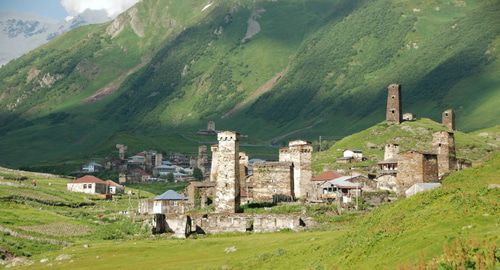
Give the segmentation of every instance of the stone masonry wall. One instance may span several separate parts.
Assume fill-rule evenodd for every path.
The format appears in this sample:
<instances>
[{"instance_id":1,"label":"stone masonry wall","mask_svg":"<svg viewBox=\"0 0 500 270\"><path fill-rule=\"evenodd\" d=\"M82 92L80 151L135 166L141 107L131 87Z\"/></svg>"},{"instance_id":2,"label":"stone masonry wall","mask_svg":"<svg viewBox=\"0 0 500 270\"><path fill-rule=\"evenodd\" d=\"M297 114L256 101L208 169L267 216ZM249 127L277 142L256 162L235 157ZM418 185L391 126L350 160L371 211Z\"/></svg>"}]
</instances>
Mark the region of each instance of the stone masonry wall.
<instances>
[{"instance_id":1,"label":"stone masonry wall","mask_svg":"<svg viewBox=\"0 0 500 270\"><path fill-rule=\"evenodd\" d=\"M260 202L272 202L276 203L282 201L291 201L294 197L294 191L293 166L291 162L265 162L263 163L255 164L253 170L253 188L254 200Z\"/></svg>"},{"instance_id":2,"label":"stone masonry wall","mask_svg":"<svg viewBox=\"0 0 500 270\"><path fill-rule=\"evenodd\" d=\"M398 166L398 171L396 179L396 182L398 186L399 193L403 194L406 190L416 183L433 182L437 181L438 178L437 157L436 155L432 154L421 153L416 151L409 151L399 155Z\"/></svg>"},{"instance_id":3,"label":"stone masonry wall","mask_svg":"<svg viewBox=\"0 0 500 270\"><path fill-rule=\"evenodd\" d=\"M443 176L456 168L456 155L454 137L454 133L445 131L440 131L433 134L433 138L432 143L433 151L437 154L438 162L438 170L439 178Z\"/></svg>"}]
</instances>

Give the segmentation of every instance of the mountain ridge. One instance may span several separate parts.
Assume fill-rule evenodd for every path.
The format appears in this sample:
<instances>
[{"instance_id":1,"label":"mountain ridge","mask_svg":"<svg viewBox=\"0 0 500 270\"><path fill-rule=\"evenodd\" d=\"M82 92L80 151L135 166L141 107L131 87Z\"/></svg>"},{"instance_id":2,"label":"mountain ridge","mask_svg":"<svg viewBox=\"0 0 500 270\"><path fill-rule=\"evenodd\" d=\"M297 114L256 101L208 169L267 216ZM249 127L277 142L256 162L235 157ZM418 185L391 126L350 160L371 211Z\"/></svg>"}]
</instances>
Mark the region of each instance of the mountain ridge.
<instances>
[{"instance_id":1,"label":"mountain ridge","mask_svg":"<svg viewBox=\"0 0 500 270\"><path fill-rule=\"evenodd\" d=\"M253 142L268 143L274 138L279 138L278 144L292 137L313 138L320 135L343 136L362 130L382 120L385 103L385 87L394 81L403 84L403 104L405 112L414 112L420 117L438 118L441 112L451 107L456 110L459 130L471 131L498 124L500 81L495 75L499 69L500 29L496 12L500 10L500 4L493 1L459 3L443 1L428 3L417 1L357 1L295 0L286 2L258 1L251 3L234 0L221 1L212 4L194 1L156 0L140 2L108 24L79 27L0 69L0 103L4 109L0 113L0 147L10 152L0 162L22 165L21 150L13 149L12 144L24 144L22 152L40 156L41 149L54 149L50 161L78 159L106 152L124 136L156 138L161 134L169 138L196 131L210 120L216 120L218 129L235 129L249 135ZM259 95L255 91L286 68L287 72L266 93ZM181 150L179 138L161 142L162 149ZM120 86L106 96L99 95L99 91L113 85L118 80ZM256 22L260 25L251 38L245 40L249 27ZM33 67L41 72L27 83L27 75ZM237 113L221 118L241 103ZM102 97L98 102L84 103L96 95ZM51 85L35 86L44 79ZM143 66L139 65L146 57L151 60Z\"/></svg>"}]
</instances>

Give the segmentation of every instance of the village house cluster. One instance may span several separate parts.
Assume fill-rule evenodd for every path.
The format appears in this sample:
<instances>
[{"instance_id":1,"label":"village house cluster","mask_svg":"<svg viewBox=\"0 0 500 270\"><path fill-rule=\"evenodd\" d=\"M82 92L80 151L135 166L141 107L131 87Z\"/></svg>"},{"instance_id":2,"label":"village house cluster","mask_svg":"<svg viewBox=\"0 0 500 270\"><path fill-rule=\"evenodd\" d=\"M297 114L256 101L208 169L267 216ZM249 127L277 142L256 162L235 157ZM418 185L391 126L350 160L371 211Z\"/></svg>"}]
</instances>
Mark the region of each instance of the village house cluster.
<instances>
[{"instance_id":1,"label":"village house cluster","mask_svg":"<svg viewBox=\"0 0 500 270\"><path fill-rule=\"evenodd\" d=\"M302 203L316 203L335 202L344 207L354 204L362 194L384 190L402 196L411 196L419 192L439 187L442 179L450 172L472 166L469 161L456 159L454 131L455 127L455 118L453 110L446 110L441 117L446 130L434 132L432 142L432 152L424 152L413 150L401 152L398 144L388 142L385 146L384 160L377 163L378 172L374 175L351 172L347 175L334 171L327 171L313 177L311 164L313 148L310 142L302 140L290 141L287 147L279 148L279 160L269 161L250 159L246 153L240 151L240 133L232 131L216 131L213 123L204 131L213 131L217 136L218 144L211 146L211 161L209 161L207 146L200 146L196 166L202 169L206 177L204 181L191 181L183 195L170 190L152 200L141 201L139 213L153 216L153 226L155 234L170 230L183 237L194 231L212 232L245 231L254 231L256 222L260 224L276 224L267 226L265 230L269 231L287 228L299 229L308 226L307 217L299 215L287 220L285 216L260 215L257 222L255 215L240 214L242 205L250 203L255 204ZM417 117L412 113L402 113L401 94L401 85L393 84L388 87L386 123L396 125L406 121L414 121ZM347 149L336 162L343 163L359 162L367 159L359 149ZM211 209L211 214L198 217L192 214L187 214L191 209Z\"/></svg>"},{"instance_id":2,"label":"village house cluster","mask_svg":"<svg viewBox=\"0 0 500 270\"><path fill-rule=\"evenodd\" d=\"M200 146L198 150L198 158L194 158L185 154L178 153L174 153L167 155L155 150L142 151L131 156L127 157L127 146L117 143L116 147L118 151L118 157L111 158L102 165L94 161L89 162L83 166L80 173L87 174L93 174L103 172L115 172L119 174L119 184L132 183L142 183L156 181L166 181L169 175L176 181L189 181L194 179L193 174L194 168L199 168L203 174L208 173L209 167L209 160L207 146Z\"/></svg>"}]
</instances>

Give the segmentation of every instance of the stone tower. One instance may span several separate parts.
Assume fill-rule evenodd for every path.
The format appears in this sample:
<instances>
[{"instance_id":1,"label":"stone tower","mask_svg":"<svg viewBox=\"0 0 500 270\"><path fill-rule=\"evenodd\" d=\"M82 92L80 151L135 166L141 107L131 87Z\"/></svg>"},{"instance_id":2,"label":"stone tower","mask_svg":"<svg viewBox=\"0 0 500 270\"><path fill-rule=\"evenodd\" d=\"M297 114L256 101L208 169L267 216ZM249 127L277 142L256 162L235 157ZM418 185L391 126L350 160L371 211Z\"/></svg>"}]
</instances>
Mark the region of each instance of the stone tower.
<instances>
[{"instance_id":1,"label":"stone tower","mask_svg":"<svg viewBox=\"0 0 500 270\"><path fill-rule=\"evenodd\" d=\"M386 144L385 147L384 156L384 160L397 159L397 157L399 153L399 145L397 144Z\"/></svg>"},{"instance_id":2,"label":"stone tower","mask_svg":"<svg viewBox=\"0 0 500 270\"><path fill-rule=\"evenodd\" d=\"M438 160L438 169L439 177L441 177L447 173L455 169L456 165L456 157L454 137L454 133L445 131L440 131L433 134L432 146L435 154L437 154Z\"/></svg>"},{"instance_id":3,"label":"stone tower","mask_svg":"<svg viewBox=\"0 0 500 270\"><path fill-rule=\"evenodd\" d=\"M230 131L219 132L217 136L219 142L218 149L218 174L215 187L215 212L220 213L235 213L240 212L240 199L239 154L239 133Z\"/></svg>"},{"instance_id":4,"label":"stone tower","mask_svg":"<svg viewBox=\"0 0 500 270\"><path fill-rule=\"evenodd\" d=\"M155 156L155 167L161 166L163 161L163 154L161 153L156 153Z\"/></svg>"},{"instance_id":5,"label":"stone tower","mask_svg":"<svg viewBox=\"0 0 500 270\"><path fill-rule=\"evenodd\" d=\"M208 164L208 152L207 147L206 145L202 145L198 147L198 154L196 167L198 168L205 174Z\"/></svg>"},{"instance_id":6,"label":"stone tower","mask_svg":"<svg viewBox=\"0 0 500 270\"><path fill-rule=\"evenodd\" d=\"M455 117L454 112L452 109L448 109L442 113L442 124L446 126L449 130L454 131L455 129Z\"/></svg>"},{"instance_id":7,"label":"stone tower","mask_svg":"<svg viewBox=\"0 0 500 270\"><path fill-rule=\"evenodd\" d=\"M209 121L207 125L207 130L209 131L213 131L217 130L215 128L215 122L213 121Z\"/></svg>"},{"instance_id":8,"label":"stone tower","mask_svg":"<svg viewBox=\"0 0 500 270\"><path fill-rule=\"evenodd\" d=\"M311 181L312 177L312 170L311 166L312 154L313 148L311 143L306 141L299 140L289 142L289 146L288 149L284 148L280 148L279 161L282 162L292 162L293 166L293 182L294 194L293 194L295 198L306 198L312 195L312 185Z\"/></svg>"},{"instance_id":9,"label":"stone tower","mask_svg":"<svg viewBox=\"0 0 500 270\"><path fill-rule=\"evenodd\" d=\"M119 152L119 156L120 160L124 160L125 158L126 153L127 149L127 146L126 146L122 144L117 144L116 147L117 148Z\"/></svg>"},{"instance_id":10,"label":"stone tower","mask_svg":"<svg viewBox=\"0 0 500 270\"><path fill-rule=\"evenodd\" d=\"M217 144L211 146L212 157L210 173L210 182L214 182L217 180L218 172L218 165L219 163L218 156L219 158L218 151L219 148Z\"/></svg>"},{"instance_id":11,"label":"stone tower","mask_svg":"<svg viewBox=\"0 0 500 270\"><path fill-rule=\"evenodd\" d=\"M401 85L397 84L391 84L388 88L387 106L386 115L386 121L389 123L396 123L398 124L402 122L402 116L401 93Z\"/></svg>"}]
</instances>

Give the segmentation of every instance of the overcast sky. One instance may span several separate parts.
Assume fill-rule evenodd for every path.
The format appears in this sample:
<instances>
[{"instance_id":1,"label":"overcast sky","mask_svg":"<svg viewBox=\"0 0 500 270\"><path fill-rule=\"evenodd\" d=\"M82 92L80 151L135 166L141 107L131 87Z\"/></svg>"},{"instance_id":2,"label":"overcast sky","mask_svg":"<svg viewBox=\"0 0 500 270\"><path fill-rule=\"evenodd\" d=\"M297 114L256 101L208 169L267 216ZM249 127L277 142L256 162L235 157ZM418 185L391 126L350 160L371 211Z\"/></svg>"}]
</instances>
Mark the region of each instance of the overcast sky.
<instances>
[{"instance_id":1,"label":"overcast sky","mask_svg":"<svg viewBox=\"0 0 500 270\"><path fill-rule=\"evenodd\" d=\"M127 9L137 2L139 0L0 0L0 11L15 11L26 12L58 20L62 20L68 16L74 16L88 9L99 10L104 9L108 14L108 16L113 17Z\"/></svg>"}]
</instances>

